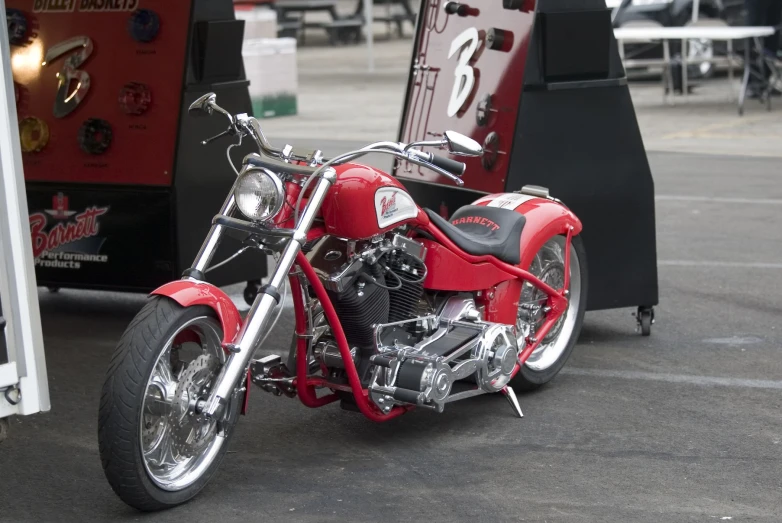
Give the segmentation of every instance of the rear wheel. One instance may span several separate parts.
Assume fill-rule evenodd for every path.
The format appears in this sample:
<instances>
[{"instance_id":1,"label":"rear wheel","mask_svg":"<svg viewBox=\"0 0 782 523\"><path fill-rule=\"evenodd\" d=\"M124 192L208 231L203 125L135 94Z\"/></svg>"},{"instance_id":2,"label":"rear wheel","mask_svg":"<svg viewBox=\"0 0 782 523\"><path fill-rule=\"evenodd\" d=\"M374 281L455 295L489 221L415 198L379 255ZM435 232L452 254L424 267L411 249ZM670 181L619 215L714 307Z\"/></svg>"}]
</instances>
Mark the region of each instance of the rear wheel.
<instances>
[{"instance_id":1,"label":"rear wheel","mask_svg":"<svg viewBox=\"0 0 782 523\"><path fill-rule=\"evenodd\" d=\"M188 501L202 489L216 471L226 451L241 401L235 396L226 408L223 420L205 419L195 412L196 401L208 392L225 361L225 355L221 345L223 333L214 311L206 306L182 307L166 297L154 297L138 314L123 335L112 358L103 388L99 412L98 438L104 473L115 492L128 506L147 511L168 508Z\"/></svg>"},{"instance_id":2,"label":"rear wheel","mask_svg":"<svg viewBox=\"0 0 782 523\"><path fill-rule=\"evenodd\" d=\"M572 238L570 249L570 274L568 306L565 312L530 356L511 382L512 386L519 390L532 390L550 381L562 368L570 356L580 333L586 306L588 276L585 250L581 238L577 236ZM555 289L560 289L564 286L566 237L557 235L547 242L536 255L528 269L534 275ZM517 329L520 338L535 337L535 332L543 323L545 316L543 309L547 296L527 282L522 287L517 320Z\"/></svg>"}]
</instances>

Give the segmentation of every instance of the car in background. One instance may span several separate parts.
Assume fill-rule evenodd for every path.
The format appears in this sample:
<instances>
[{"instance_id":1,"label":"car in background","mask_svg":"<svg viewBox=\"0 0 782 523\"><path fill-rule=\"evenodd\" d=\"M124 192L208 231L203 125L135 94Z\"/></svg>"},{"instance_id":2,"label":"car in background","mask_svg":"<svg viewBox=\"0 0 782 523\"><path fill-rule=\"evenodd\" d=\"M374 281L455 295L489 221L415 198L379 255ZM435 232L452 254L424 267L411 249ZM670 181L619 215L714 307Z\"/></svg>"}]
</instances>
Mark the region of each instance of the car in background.
<instances>
[{"instance_id":1,"label":"car in background","mask_svg":"<svg viewBox=\"0 0 782 523\"><path fill-rule=\"evenodd\" d=\"M613 27L651 26L680 27L694 24L709 25L744 25L746 14L743 0L606 0L606 6L612 10ZM713 64L706 61L700 63L698 59L708 59L727 53L726 43L707 40L689 40L688 45L687 60L692 66L688 68L688 74L695 77L707 77L714 72ZM662 46L658 43L632 43L625 46L625 58L638 60L649 59L661 59L663 55ZM673 56L681 53L679 42L671 41L671 52Z\"/></svg>"}]
</instances>

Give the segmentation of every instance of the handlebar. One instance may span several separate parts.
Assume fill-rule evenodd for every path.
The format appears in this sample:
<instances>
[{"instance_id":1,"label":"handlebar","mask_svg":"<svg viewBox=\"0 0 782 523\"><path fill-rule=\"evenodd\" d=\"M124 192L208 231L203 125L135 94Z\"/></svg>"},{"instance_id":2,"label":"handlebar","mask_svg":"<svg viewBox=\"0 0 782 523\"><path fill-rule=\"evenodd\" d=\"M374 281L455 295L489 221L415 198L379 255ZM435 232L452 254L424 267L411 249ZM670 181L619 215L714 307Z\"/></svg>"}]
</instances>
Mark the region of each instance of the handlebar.
<instances>
[{"instance_id":1,"label":"handlebar","mask_svg":"<svg viewBox=\"0 0 782 523\"><path fill-rule=\"evenodd\" d=\"M443 139L435 141L424 141L408 144L393 142L378 142L331 159L323 158L320 151L313 151L306 154L296 151L290 146L280 149L273 147L266 138L257 119L246 114L232 115L216 104L216 97L212 92L201 97L190 105L190 112L211 114L216 111L227 116L231 123L227 130L213 137L202 141L203 146L226 135L245 137L249 136L254 140L261 153L265 153L270 159L257 154L248 154L243 161L255 166L265 167L275 171L298 175L311 175L319 173L327 166L341 164L373 152L385 153L430 169L454 181L458 186L465 184L460 177L465 171L466 165L461 162L413 148L419 146L448 147L451 153L469 156L477 156L483 153L480 145L466 137L450 131L446 132ZM294 164L290 162L302 162L307 165Z\"/></svg>"},{"instance_id":2,"label":"handlebar","mask_svg":"<svg viewBox=\"0 0 782 523\"><path fill-rule=\"evenodd\" d=\"M276 172L283 172L294 175L298 174L309 175L315 174L318 169L315 167L293 164L270 158L265 158L255 153L251 153L245 157L244 161L250 165L257 167L261 167L269 169Z\"/></svg>"},{"instance_id":3,"label":"handlebar","mask_svg":"<svg viewBox=\"0 0 782 523\"><path fill-rule=\"evenodd\" d=\"M462 162L456 161L448 158L430 154L430 163L447 171L456 176L460 176L463 175L466 168L466 164Z\"/></svg>"}]
</instances>

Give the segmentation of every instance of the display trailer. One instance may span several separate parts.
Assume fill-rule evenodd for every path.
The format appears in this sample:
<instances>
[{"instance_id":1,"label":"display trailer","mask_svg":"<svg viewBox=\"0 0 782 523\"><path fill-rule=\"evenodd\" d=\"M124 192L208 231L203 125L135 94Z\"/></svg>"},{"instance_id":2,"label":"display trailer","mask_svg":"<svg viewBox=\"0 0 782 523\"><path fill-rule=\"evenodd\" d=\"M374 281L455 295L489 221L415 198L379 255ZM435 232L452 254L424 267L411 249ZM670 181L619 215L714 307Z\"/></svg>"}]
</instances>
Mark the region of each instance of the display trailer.
<instances>
[{"instance_id":1,"label":"display trailer","mask_svg":"<svg viewBox=\"0 0 782 523\"><path fill-rule=\"evenodd\" d=\"M225 144L201 145L201 141L220 132L216 119L195 119L187 115L187 105L206 92L215 91L230 112L253 114L242 58L243 21L235 19L232 0L6 0L11 63L26 185L31 237L38 285L55 290L66 287L105 290L148 292L180 275L190 265L236 176L224 156L213 151ZM250 251L207 275L208 280L220 286L245 281L253 288L266 273L266 255ZM228 257L238 249L228 241L216 254L215 261ZM232 151L235 164L248 149L239 146Z\"/></svg>"},{"instance_id":2,"label":"display trailer","mask_svg":"<svg viewBox=\"0 0 782 523\"><path fill-rule=\"evenodd\" d=\"M562 201L581 218L590 274L588 310L635 307L639 331L649 335L658 293L654 192L653 180L611 24L611 12L602 0L498 0L489 4L472 0L434 3L423 0L421 4L399 137L404 142L426 139L452 128L484 144L483 158L468 158L463 189L433 172L399 161L393 171L421 205L439 209L443 218L485 194L518 191L525 185L536 185ZM506 203L517 206L526 195L518 194L518 200Z\"/></svg>"}]
</instances>

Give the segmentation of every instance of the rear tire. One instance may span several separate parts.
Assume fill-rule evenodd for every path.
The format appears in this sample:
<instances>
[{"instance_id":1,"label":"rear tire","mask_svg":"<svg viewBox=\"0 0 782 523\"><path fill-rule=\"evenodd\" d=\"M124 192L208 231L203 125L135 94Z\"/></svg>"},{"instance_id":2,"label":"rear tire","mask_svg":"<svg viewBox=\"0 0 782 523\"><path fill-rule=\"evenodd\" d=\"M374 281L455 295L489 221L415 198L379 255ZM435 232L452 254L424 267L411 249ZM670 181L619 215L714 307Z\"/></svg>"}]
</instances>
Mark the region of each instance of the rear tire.
<instances>
[{"instance_id":1,"label":"rear tire","mask_svg":"<svg viewBox=\"0 0 782 523\"><path fill-rule=\"evenodd\" d=\"M571 241L570 264L570 298L567 312L563 315L563 319L555 325L544 340L530 356L510 383L513 388L520 391L534 390L547 383L555 377L569 359L580 333L586 308L588 276L586 253L582 239L576 235ZM540 249L528 270L539 277L546 277L555 268L561 266L564 270L564 256L565 236L555 236ZM532 287L525 283L520 302L520 317L521 315L521 302L528 298Z\"/></svg>"},{"instance_id":2,"label":"rear tire","mask_svg":"<svg viewBox=\"0 0 782 523\"><path fill-rule=\"evenodd\" d=\"M123 335L112 357L103 387L99 410L98 431L99 448L104 473L113 490L127 504L141 511L153 511L172 507L190 500L200 492L217 470L227 450L238 415L240 400L230 402L224 422L211 426L186 413L185 405L213 380L224 360L219 341L222 337L222 329L213 310L206 306L182 307L167 297L155 296L138 313ZM185 364L184 356L185 348L199 355ZM182 469L182 478L175 475Z\"/></svg>"}]
</instances>

